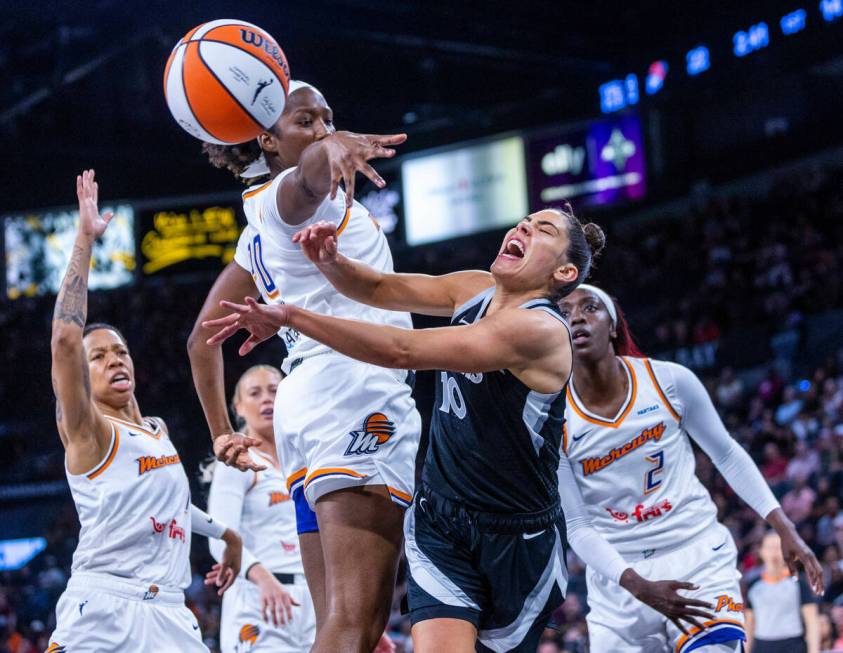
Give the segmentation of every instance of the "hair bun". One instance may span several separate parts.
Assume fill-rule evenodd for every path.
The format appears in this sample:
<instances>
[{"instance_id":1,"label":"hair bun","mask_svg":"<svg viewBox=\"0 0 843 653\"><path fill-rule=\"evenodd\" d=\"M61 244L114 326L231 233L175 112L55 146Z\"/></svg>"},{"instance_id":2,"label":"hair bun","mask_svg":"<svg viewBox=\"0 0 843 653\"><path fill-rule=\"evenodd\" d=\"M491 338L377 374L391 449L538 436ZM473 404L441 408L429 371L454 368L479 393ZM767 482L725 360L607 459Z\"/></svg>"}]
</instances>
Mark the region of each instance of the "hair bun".
<instances>
[{"instance_id":1,"label":"hair bun","mask_svg":"<svg viewBox=\"0 0 843 653\"><path fill-rule=\"evenodd\" d=\"M591 250L592 257L598 256L605 246L606 242L606 238L601 226L591 222L583 225L583 231L587 242Z\"/></svg>"}]
</instances>

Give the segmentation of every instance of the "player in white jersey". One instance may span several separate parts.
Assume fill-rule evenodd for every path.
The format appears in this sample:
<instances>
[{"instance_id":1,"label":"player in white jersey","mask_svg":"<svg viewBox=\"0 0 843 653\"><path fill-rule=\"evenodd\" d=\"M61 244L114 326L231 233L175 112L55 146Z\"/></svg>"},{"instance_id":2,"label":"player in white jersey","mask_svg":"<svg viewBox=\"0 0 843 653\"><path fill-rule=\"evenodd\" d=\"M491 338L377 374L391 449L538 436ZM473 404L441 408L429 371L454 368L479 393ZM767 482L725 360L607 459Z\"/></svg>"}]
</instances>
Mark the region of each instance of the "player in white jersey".
<instances>
[{"instance_id":1,"label":"player in white jersey","mask_svg":"<svg viewBox=\"0 0 843 653\"><path fill-rule=\"evenodd\" d=\"M227 545L221 564L215 565L214 576L223 593L239 571L242 543L238 535L190 504L189 482L162 419L143 418L134 395L134 366L125 340L115 327L101 323L87 324L87 282L93 243L104 233L111 215L99 216L93 170L76 178L81 222L67 272L57 298L52 327L52 374L58 431L65 449L66 473L81 525L68 586L56 605L57 623L48 651L103 653L113 651L152 651L207 652L196 619L184 603L183 589L191 582L189 556L191 531L224 539Z\"/></svg>"},{"instance_id":2,"label":"player in white jersey","mask_svg":"<svg viewBox=\"0 0 843 653\"><path fill-rule=\"evenodd\" d=\"M422 424L411 395L412 374L357 362L287 328L279 332L290 352L284 368L291 376L277 391L275 410L275 438L290 493L297 507L297 525L305 571L316 609L317 623L316 652L371 651L386 625L402 541L402 518L414 492L414 462ZM354 177L359 170L379 185L385 183L366 161L395 154L388 146L402 143L406 136L370 136L334 131L332 112L321 92L309 85L293 81L280 121L254 143L237 146L205 146L213 162L244 175L264 174L270 180L242 194L248 223L239 241L235 260L223 271L208 296L188 344L196 388L205 411L218 459L241 469L259 469L246 448L260 443L235 431L227 413L223 386L222 357L218 346L208 346L201 322L224 315L220 300L242 301L244 295L263 298L266 303L289 303L329 314L410 328L409 314L366 307L339 294L291 240L296 231L316 221L330 221L340 233L340 250L382 271L392 271L392 257L384 234L363 206L353 201ZM339 181L345 183L345 196L336 197Z\"/></svg>"},{"instance_id":3,"label":"player in white jersey","mask_svg":"<svg viewBox=\"0 0 843 653\"><path fill-rule=\"evenodd\" d=\"M780 534L784 556L793 570L798 560L805 567L815 592L822 592L822 574L818 561L786 517L751 458L726 431L703 385L690 370L674 363L646 359L636 350L621 312L611 298L599 288L584 284L559 303L572 331L576 369L569 387L563 448L570 462L595 526L643 576L678 578L700 586L690 595L710 603L715 617L686 630L645 606L628 599L613 583L590 568L587 575L589 611L587 618L592 651L650 652L670 649L680 653L695 651L740 651L745 638L736 546L729 531L717 521L717 508L696 475L692 439L707 454L735 492Z\"/></svg>"},{"instance_id":4,"label":"player in white jersey","mask_svg":"<svg viewBox=\"0 0 843 653\"><path fill-rule=\"evenodd\" d=\"M251 368L242 375L235 387L232 409L242 433L260 438L262 444L249 450L255 461L267 468L262 471L243 471L215 462L211 464L212 478L208 506L208 513L243 533L244 544L241 574L223 598L220 631L222 653L256 653L267 651L282 653L307 653L315 638L315 618L312 601L304 578L295 521L295 508L280 469L273 432L273 408L277 388L282 379L282 373L272 366L260 365ZM215 558L220 559L223 547L211 540L210 549Z\"/></svg>"}]
</instances>

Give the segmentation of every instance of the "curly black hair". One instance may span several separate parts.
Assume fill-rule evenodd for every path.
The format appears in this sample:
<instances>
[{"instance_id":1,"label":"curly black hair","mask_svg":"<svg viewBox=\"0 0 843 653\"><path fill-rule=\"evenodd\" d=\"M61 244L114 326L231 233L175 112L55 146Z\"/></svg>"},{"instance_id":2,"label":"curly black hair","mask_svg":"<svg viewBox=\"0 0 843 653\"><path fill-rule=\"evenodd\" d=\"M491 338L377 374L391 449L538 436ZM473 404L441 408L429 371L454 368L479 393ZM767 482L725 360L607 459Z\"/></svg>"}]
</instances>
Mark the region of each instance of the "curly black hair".
<instances>
[{"instance_id":1,"label":"curly black hair","mask_svg":"<svg viewBox=\"0 0 843 653\"><path fill-rule=\"evenodd\" d=\"M218 168L224 168L232 172L235 177L247 185L251 185L265 181L267 176L245 179L240 176L247 167L261 156L262 152L257 140L251 140L244 143L235 145L223 145L204 142L201 149L207 156L211 164Z\"/></svg>"}]
</instances>

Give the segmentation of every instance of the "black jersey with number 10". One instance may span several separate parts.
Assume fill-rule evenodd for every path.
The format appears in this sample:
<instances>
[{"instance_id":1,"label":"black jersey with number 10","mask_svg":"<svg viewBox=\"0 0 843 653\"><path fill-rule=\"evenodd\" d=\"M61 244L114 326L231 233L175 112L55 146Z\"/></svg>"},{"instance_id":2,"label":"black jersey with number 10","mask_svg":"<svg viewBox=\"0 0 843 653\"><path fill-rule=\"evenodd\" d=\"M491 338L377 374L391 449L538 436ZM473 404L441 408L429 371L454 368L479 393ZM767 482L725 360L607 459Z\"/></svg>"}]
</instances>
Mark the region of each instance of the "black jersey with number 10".
<instances>
[{"instance_id":1,"label":"black jersey with number 10","mask_svg":"<svg viewBox=\"0 0 843 653\"><path fill-rule=\"evenodd\" d=\"M422 471L422 482L440 495L477 511L506 514L543 512L559 504L557 473L565 405L565 389L547 394L533 391L509 371L501 370L484 373L437 372L436 401L431 422L429 446ZM455 310L451 325L472 324L483 318L494 295L493 286ZM542 310L558 318L561 328L568 329L556 305L545 298L524 303L521 308Z\"/></svg>"}]
</instances>

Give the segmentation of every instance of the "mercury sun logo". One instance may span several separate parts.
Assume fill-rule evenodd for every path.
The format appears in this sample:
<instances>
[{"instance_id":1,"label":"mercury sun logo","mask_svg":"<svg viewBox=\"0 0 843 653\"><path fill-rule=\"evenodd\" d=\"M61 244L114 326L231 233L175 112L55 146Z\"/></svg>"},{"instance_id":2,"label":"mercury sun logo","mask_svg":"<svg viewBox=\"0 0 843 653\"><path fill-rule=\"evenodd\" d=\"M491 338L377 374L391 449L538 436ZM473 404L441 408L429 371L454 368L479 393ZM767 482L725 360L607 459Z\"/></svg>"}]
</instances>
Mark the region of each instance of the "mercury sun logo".
<instances>
[{"instance_id":1,"label":"mercury sun logo","mask_svg":"<svg viewBox=\"0 0 843 653\"><path fill-rule=\"evenodd\" d=\"M364 421L363 429L348 433L352 440L345 453L346 456L364 454L369 454L377 452L380 445L388 441L395 431L394 423L383 413L378 412L368 415Z\"/></svg>"}]
</instances>

